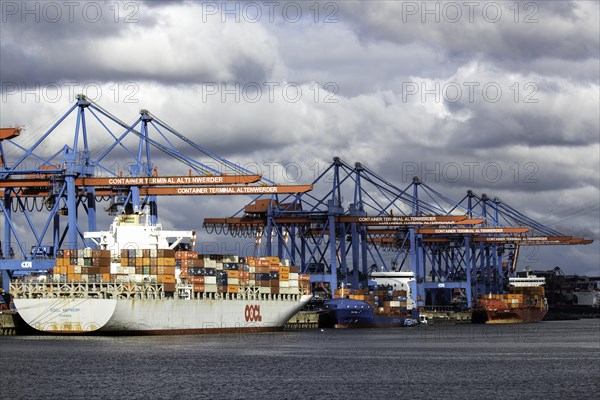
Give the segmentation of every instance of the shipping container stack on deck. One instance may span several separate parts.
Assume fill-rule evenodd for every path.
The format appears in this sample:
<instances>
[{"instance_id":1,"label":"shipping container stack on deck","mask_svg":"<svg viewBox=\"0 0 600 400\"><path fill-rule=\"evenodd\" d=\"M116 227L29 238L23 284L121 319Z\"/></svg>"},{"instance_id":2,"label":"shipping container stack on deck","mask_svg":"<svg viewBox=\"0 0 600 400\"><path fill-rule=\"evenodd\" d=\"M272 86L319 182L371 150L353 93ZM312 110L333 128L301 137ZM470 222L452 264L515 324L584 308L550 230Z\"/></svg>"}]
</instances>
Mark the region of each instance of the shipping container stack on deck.
<instances>
[{"instance_id":1,"label":"shipping container stack on deck","mask_svg":"<svg viewBox=\"0 0 600 400\"><path fill-rule=\"evenodd\" d=\"M62 283L69 282L90 282L94 283L109 282L111 279L111 254L110 250L96 250L88 249L72 250L66 249L57 251L56 264L53 271L53 281Z\"/></svg>"},{"instance_id":2,"label":"shipping container stack on deck","mask_svg":"<svg viewBox=\"0 0 600 400\"><path fill-rule=\"evenodd\" d=\"M277 257L245 257L217 254L201 255L193 251L178 251L166 249L122 249L119 257L111 257L111 250L85 250L60 250L57 256L53 276L54 282L121 283L127 282L136 283L154 283L163 284L164 292L175 292L177 283L176 271L180 271L180 283L191 285L194 293L239 293L248 288L253 288L260 294L310 294L310 275L299 274L297 266L282 265L282 261Z\"/></svg>"},{"instance_id":3,"label":"shipping container stack on deck","mask_svg":"<svg viewBox=\"0 0 600 400\"><path fill-rule=\"evenodd\" d=\"M529 287L512 287L511 285L509 293L499 294L489 294L485 296L487 299L500 300L509 308L535 307L540 308L545 308L545 290L543 286Z\"/></svg>"},{"instance_id":4,"label":"shipping container stack on deck","mask_svg":"<svg viewBox=\"0 0 600 400\"><path fill-rule=\"evenodd\" d=\"M257 289L260 294L306 294L310 292L310 279L309 275L298 274L298 267L283 265L278 257L243 257L235 255L224 255L220 254L200 255L194 252L183 252L180 259L181 265L181 273L180 278L192 285L194 293L239 293L249 288Z\"/></svg>"},{"instance_id":5,"label":"shipping container stack on deck","mask_svg":"<svg viewBox=\"0 0 600 400\"><path fill-rule=\"evenodd\" d=\"M369 304L377 316L411 316L407 309L407 292L404 290L392 290L392 288L387 286L373 286L373 290L351 289L346 288L342 289L336 289L334 292L334 298L346 298L363 301Z\"/></svg>"}]
</instances>

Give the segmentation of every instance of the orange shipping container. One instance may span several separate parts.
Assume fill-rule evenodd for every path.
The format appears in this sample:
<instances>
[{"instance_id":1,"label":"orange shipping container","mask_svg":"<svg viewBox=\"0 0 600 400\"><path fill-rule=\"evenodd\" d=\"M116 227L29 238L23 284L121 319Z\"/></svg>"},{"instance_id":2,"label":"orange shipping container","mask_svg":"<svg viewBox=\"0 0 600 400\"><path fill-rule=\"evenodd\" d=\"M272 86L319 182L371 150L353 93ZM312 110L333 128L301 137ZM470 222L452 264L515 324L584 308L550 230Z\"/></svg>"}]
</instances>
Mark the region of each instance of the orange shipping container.
<instances>
[{"instance_id":1,"label":"orange shipping container","mask_svg":"<svg viewBox=\"0 0 600 400\"><path fill-rule=\"evenodd\" d=\"M204 284L194 284L194 292L203 292L205 291L205 287Z\"/></svg>"},{"instance_id":2,"label":"orange shipping container","mask_svg":"<svg viewBox=\"0 0 600 400\"><path fill-rule=\"evenodd\" d=\"M269 273L276 273L280 271L279 266L277 265L271 265L267 268L269 269Z\"/></svg>"},{"instance_id":3,"label":"orange shipping container","mask_svg":"<svg viewBox=\"0 0 600 400\"><path fill-rule=\"evenodd\" d=\"M239 291L239 286L237 285L228 285L227 288L227 293L238 293Z\"/></svg>"},{"instance_id":4,"label":"orange shipping container","mask_svg":"<svg viewBox=\"0 0 600 400\"><path fill-rule=\"evenodd\" d=\"M279 268L279 272L282 273L289 274L290 272L290 267L288 266L280 266Z\"/></svg>"},{"instance_id":5,"label":"orange shipping container","mask_svg":"<svg viewBox=\"0 0 600 400\"><path fill-rule=\"evenodd\" d=\"M164 258L164 265L169 266L173 266L173 268L176 264L175 258Z\"/></svg>"},{"instance_id":6,"label":"orange shipping container","mask_svg":"<svg viewBox=\"0 0 600 400\"><path fill-rule=\"evenodd\" d=\"M172 275L159 275L159 282L168 283L175 283L176 281L174 276Z\"/></svg>"},{"instance_id":7,"label":"orange shipping container","mask_svg":"<svg viewBox=\"0 0 600 400\"><path fill-rule=\"evenodd\" d=\"M168 275L174 275L175 273L175 267L173 266L169 266L165 267L165 274Z\"/></svg>"},{"instance_id":8,"label":"orange shipping container","mask_svg":"<svg viewBox=\"0 0 600 400\"><path fill-rule=\"evenodd\" d=\"M285 273L281 272L279 274L279 279L285 281L289 281L289 273Z\"/></svg>"},{"instance_id":9,"label":"orange shipping container","mask_svg":"<svg viewBox=\"0 0 600 400\"><path fill-rule=\"evenodd\" d=\"M227 277L230 278L239 278L240 276L240 272L236 270L227 270Z\"/></svg>"},{"instance_id":10,"label":"orange shipping container","mask_svg":"<svg viewBox=\"0 0 600 400\"><path fill-rule=\"evenodd\" d=\"M189 251L182 251L181 254L181 258L184 259L198 259L198 254L197 252Z\"/></svg>"},{"instance_id":11,"label":"orange shipping container","mask_svg":"<svg viewBox=\"0 0 600 400\"><path fill-rule=\"evenodd\" d=\"M110 274L108 273L104 273L103 272L102 277L103 282L109 282L110 280Z\"/></svg>"}]
</instances>

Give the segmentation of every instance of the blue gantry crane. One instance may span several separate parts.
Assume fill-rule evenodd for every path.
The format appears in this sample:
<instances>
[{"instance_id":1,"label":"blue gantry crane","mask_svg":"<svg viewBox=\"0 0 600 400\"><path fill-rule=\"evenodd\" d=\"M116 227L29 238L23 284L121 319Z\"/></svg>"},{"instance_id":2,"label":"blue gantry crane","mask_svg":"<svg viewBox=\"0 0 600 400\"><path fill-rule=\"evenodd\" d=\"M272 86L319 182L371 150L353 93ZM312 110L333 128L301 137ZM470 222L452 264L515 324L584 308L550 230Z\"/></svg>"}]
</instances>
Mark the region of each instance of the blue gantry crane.
<instances>
[{"instance_id":1,"label":"blue gantry crane","mask_svg":"<svg viewBox=\"0 0 600 400\"><path fill-rule=\"evenodd\" d=\"M147 209L154 223L158 216L157 197L176 195L254 195L253 200L230 218L205 218L204 225L209 232L248 238L261 244L256 251L289 259L318 284L326 283L333 289L341 283L355 287L366 284L372 270L411 270L415 277L414 289L417 305L449 303L459 296L467 308L478 294L502 291L504 281L514 272L520 246L588 244L592 241L562 234L531 219L500 199L469 191L460 201L454 201L417 178L404 187L396 185L361 163L350 165L338 157L309 185L279 185L249 171L197 144L148 111L143 109L133 123L127 124L84 96L78 96L77 101L44 133L28 148L19 129L3 129L0 133L0 183L4 226L1 269L5 290L14 272L52 269L57 249L94 247L84 239L83 231L96 231L97 205L104 202L107 213L134 213ZM168 172L159 176L157 165Z\"/></svg>"},{"instance_id":2,"label":"blue gantry crane","mask_svg":"<svg viewBox=\"0 0 600 400\"><path fill-rule=\"evenodd\" d=\"M264 254L290 258L292 263L300 265L303 272L310 273L313 283L326 282L331 290L341 284L357 288L367 284L369 273L375 270L408 270L413 272L415 280L413 291L417 305L461 303L465 307L471 307L478 294L502 291L508 276L514 272L520 245L589 244L590 240L564 235L529 218L499 199L469 192L461 201L454 201L415 177L404 189L392 183L360 163L351 165L337 157L312 183L313 191L282 196L278 195L261 196L229 218L205 218L204 225L209 233L226 233L234 236L257 237Z\"/></svg>"},{"instance_id":3,"label":"blue gantry crane","mask_svg":"<svg viewBox=\"0 0 600 400\"><path fill-rule=\"evenodd\" d=\"M76 249L95 246L84 238L83 231L97 231L97 207L100 202L108 203L104 210L110 213L136 213L147 209L152 222L156 222L158 214L157 196L186 195L230 195L272 193L298 193L310 190L311 185L279 185L249 171L197 144L148 111L143 109L133 123L128 124L80 94L76 102L45 132L27 148L26 143L31 139L16 129L3 129L0 133L0 204L4 225L1 268L4 288L8 292L10 280L15 272L46 270L52 269L58 248ZM159 176L157 165L171 174ZM200 159L210 160L210 164Z\"/></svg>"}]
</instances>

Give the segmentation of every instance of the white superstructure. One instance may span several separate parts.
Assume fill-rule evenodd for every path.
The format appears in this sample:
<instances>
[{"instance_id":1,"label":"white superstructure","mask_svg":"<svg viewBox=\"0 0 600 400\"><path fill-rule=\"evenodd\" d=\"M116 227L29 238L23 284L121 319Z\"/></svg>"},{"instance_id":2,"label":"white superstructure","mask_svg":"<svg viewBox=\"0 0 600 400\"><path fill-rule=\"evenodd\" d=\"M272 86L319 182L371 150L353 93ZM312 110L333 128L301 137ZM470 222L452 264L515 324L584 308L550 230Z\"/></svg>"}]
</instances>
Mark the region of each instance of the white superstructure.
<instances>
[{"instance_id":1,"label":"white superstructure","mask_svg":"<svg viewBox=\"0 0 600 400\"><path fill-rule=\"evenodd\" d=\"M185 240L189 241L191 248L193 248L196 240L196 235L195 231L181 231L163 230L161 224L150 224L149 214L136 214L120 215L115 218L108 231L88 232L84 232L84 238L89 239L94 242L99 249L110 249L113 255L118 255L121 249L173 249Z\"/></svg>"}]
</instances>

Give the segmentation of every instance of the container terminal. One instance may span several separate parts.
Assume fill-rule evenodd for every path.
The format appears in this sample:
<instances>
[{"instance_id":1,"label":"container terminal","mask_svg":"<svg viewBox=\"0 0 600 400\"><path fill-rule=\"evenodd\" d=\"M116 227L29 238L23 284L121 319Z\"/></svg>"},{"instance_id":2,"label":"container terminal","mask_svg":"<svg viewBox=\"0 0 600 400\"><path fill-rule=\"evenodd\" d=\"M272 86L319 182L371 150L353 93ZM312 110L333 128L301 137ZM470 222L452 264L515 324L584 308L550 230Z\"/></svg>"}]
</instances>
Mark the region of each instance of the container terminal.
<instances>
[{"instance_id":1,"label":"container terminal","mask_svg":"<svg viewBox=\"0 0 600 400\"><path fill-rule=\"evenodd\" d=\"M82 284L80 295L92 302L91 287L107 286L103 300L127 298L125 284L134 299L167 298L177 301L186 298L185 285L190 289L186 297L210 301L240 301L234 323L251 323L244 306L253 301L286 301L304 305L308 294L318 301L351 301L387 318L451 314L461 320L485 296L509 296L509 281L516 276L520 248L527 246L588 245L592 240L563 233L537 222L500 198L468 190L460 200L452 199L416 177L405 187L386 179L362 163L350 164L337 156L310 184L280 185L202 147L147 110L142 110L133 124L126 123L81 94L73 105L42 135L29 139L21 128L0 129L0 184L2 191L3 236L0 248L3 291L8 298L34 301L33 286L43 284L36 297L51 297L48 291L53 284L70 286ZM235 255L237 261L224 262L221 254L220 273L235 282L229 290L212 283L212 271L196 271L184 263L181 251L199 263L211 262L211 255L194 252L195 239L185 244L175 236L161 243L126 243L120 240L107 241L118 223L100 238L88 233L103 232L96 222L99 206L116 220L145 216L144 229L159 231L158 198L164 196L215 196L244 195L253 198L234 215L205 218L201 225L209 235L226 235L253 243L253 254ZM284 327L283 315L300 326L315 327L316 319L308 312L296 313L295 306L288 308L268 328ZM258 283L257 269L262 262L273 267L268 283ZM377 274L408 274L405 282L384 282ZM163 251L163 257L145 257L144 251ZM168 308L158 311L163 319L172 317L174 312ZM294 290L290 291L289 267L294 270ZM64 147L51 147L59 133ZM57 289L54 298L66 298L65 289ZM116 159L128 168L115 170L113 166ZM75 132L69 140L64 139L64 131ZM139 258L129 252L135 247L141 252ZM207 312L190 308L186 313ZM105 143L94 149L91 143ZM212 320L223 314L218 310Z\"/></svg>"}]
</instances>

